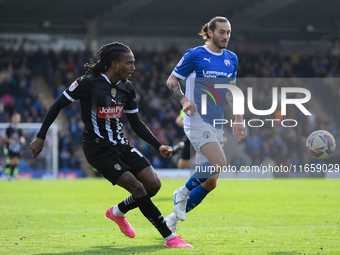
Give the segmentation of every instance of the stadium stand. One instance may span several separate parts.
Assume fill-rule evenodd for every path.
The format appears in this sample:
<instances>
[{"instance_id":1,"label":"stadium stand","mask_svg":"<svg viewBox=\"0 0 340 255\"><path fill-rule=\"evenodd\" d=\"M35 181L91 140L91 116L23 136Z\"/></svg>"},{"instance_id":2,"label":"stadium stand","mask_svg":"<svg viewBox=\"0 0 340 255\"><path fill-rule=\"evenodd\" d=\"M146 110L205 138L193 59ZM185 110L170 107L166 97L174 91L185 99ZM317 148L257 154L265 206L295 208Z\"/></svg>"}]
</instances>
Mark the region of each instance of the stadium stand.
<instances>
[{"instance_id":1,"label":"stadium stand","mask_svg":"<svg viewBox=\"0 0 340 255\"><path fill-rule=\"evenodd\" d=\"M63 50L59 52L38 50L27 52L21 48L17 50L0 48L0 122L8 122L11 115L15 112L21 113L23 122L40 122L51 100L56 97L79 76L84 73L83 65L93 54L88 51L77 51ZM249 129L247 139L241 143L240 149L249 155L253 164L260 164L264 162L273 162L278 165L310 163L314 160L305 153L304 140L307 134L316 129L326 129L332 132L335 137L339 137L339 121L340 111L339 107L334 107L340 100L340 90L338 84L326 83L324 89L312 91L318 95L316 102L313 102L313 110L320 112L317 118L306 118L293 110L289 113L302 124L296 129L282 128L278 125L273 128ZM175 118L180 110L180 106L177 101L173 99L166 87L165 82L172 69L183 54L175 45L162 51L141 49L137 50L133 49L136 60L136 70L131 79L140 95L138 103L142 113L141 117L151 129L161 142L173 145L184 139L182 130L175 123ZM339 42L332 51L308 52L299 52L283 50L254 50L254 47L248 47L230 49L237 53L239 58L238 78L272 78L276 77L285 78L291 77L308 78L340 77ZM60 129L59 140L59 165L60 169L84 168L82 164L82 155L80 148L82 125L79 106L76 102L65 109L63 113L64 126ZM148 157L154 166L158 168L174 168L176 164L176 158L168 160L163 158L149 145L137 138L127 124L124 128L124 132L139 150ZM255 98L254 105L260 105L266 107L271 101L269 87L261 87L261 94ZM47 88L52 93L42 92L43 87ZM340 158L339 154L332 158ZM245 118L251 118L247 113ZM86 170L86 176L91 174Z\"/></svg>"}]
</instances>

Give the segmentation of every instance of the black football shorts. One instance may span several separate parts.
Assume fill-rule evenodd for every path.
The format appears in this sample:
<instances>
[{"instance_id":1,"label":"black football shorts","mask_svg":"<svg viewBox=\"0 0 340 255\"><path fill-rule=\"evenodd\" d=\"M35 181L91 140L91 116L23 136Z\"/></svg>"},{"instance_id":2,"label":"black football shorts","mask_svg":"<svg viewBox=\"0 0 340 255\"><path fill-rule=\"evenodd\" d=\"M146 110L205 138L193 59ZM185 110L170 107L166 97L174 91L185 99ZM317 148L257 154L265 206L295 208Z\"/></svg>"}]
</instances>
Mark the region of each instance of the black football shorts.
<instances>
[{"instance_id":1,"label":"black football shorts","mask_svg":"<svg viewBox=\"0 0 340 255\"><path fill-rule=\"evenodd\" d=\"M129 143L121 145L114 145L109 142L91 143L87 142L83 142L83 148L86 158L90 165L96 169L99 172L108 180L114 185L120 176L126 171L130 171L135 176L141 171L145 168L151 165L149 161L133 146Z\"/></svg>"}]
</instances>

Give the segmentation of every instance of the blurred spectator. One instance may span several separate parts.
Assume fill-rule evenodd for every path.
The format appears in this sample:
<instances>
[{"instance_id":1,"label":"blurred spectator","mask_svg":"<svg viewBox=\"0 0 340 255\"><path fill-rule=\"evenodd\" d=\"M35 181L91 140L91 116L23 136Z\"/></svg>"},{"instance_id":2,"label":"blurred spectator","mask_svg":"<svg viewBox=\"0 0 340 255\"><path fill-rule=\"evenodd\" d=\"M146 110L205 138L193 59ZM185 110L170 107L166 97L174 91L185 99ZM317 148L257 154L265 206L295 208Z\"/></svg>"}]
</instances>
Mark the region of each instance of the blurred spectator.
<instances>
[{"instance_id":1,"label":"blurred spectator","mask_svg":"<svg viewBox=\"0 0 340 255\"><path fill-rule=\"evenodd\" d=\"M235 169L239 169L243 166L245 166L245 161L241 155L239 151L235 152L231 159L230 164L231 166L235 166L237 168Z\"/></svg>"}]
</instances>

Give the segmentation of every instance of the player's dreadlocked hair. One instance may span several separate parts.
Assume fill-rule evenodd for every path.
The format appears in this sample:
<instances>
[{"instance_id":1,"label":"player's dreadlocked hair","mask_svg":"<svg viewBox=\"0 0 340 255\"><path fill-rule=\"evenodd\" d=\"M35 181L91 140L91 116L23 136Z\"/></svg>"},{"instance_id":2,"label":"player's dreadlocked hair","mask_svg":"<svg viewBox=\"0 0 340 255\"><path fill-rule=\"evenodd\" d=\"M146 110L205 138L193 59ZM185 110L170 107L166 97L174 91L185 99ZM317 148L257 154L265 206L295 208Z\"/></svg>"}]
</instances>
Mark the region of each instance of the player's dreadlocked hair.
<instances>
[{"instance_id":1,"label":"player's dreadlocked hair","mask_svg":"<svg viewBox=\"0 0 340 255\"><path fill-rule=\"evenodd\" d=\"M209 39L211 37L208 34L208 29L209 29L214 32L214 31L216 28L216 22L225 22L225 23L229 22L227 18L221 16L217 16L215 17L203 26L199 34L205 40Z\"/></svg>"},{"instance_id":2,"label":"player's dreadlocked hair","mask_svg":"<svg viewBox=\"0 0 340 255\"><path fill-rule=\"evenodd\" d=\"M91 58L89 63L84 64L84 67L87 68L86 74L91 74L98 75L101 73L105 73L110 67L112 62L114 61L118 61L122 55L123 54L128 52L132 52L130 48L124 44L119 42L113 42L102 46L99 51L94 54L94 55L97 59L96 63Z\"/></svg>"}]
</instances>

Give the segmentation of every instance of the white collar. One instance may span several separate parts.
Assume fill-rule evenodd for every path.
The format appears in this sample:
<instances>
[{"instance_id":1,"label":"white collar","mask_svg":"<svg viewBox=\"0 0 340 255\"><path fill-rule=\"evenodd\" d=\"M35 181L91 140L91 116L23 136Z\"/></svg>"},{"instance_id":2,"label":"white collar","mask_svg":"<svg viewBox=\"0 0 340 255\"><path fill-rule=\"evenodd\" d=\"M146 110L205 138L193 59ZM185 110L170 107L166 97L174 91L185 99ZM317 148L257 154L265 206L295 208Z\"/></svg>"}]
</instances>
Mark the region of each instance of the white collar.
<instances>
[{"instance_id":1,"label":"white collar","mask_svg":"<svg viewBox=\"0 0 340 255\"><path fill-rule=\"evenodd\" d=\"M112 83L111 82L105 74L101 73L99 74L106 79L108 83L109 82L111 85ZM119 81L114 85L118 85L120 81L119 79Z\"/></svg>"},{"instance_id":2,"label":"white collar","mask_svg":"<svg viewBox=\"0 0 340 255\"><path fill-rule=\"evenodd\" d=\"M108 82L111 84L113 84L111 82L105 74L101 73L99 74L104 77L107 81Z\"/></svg>"},{"instance_id":3,"label":"white collar","mask_svg":"<svg viewBox=\"0 0 340 255\"><path fill-rule=\"evenodd\" d=\"M221 56L223 54L223 50L221 53L217 53L210 50L207 46L207 45L202 46L210 53L217 56Z\"/></svg>"}]
</instances>

